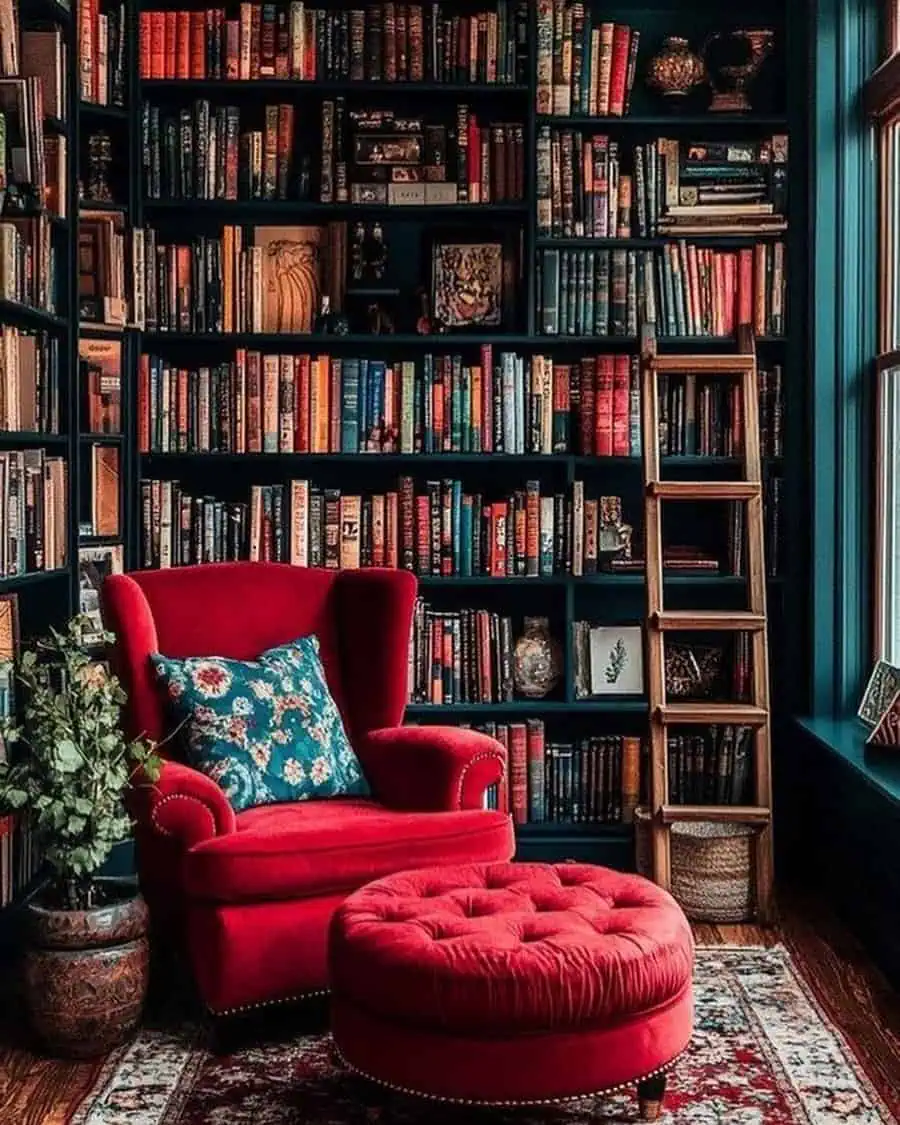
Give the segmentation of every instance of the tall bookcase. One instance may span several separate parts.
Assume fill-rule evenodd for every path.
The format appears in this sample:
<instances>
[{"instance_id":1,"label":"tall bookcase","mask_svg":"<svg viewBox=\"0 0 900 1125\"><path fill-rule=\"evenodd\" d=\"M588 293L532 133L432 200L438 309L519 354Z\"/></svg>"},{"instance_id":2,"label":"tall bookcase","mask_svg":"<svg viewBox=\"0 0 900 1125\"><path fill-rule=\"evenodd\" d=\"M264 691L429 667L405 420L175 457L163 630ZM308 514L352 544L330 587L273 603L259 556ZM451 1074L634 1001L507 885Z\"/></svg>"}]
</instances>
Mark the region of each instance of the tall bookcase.
<instances>
[{"instance_id":1,"label":"tall bookcase","mask_svg":"<svg viewBox=\"0 0 900 1125\"><path fill-rule=\"evenodd\" d=\"M512 310L501 331L378 335L356 331L340 336L123 330L121 473L121 538L127 568L143 565L142 480L175 480L191 495L247 502L251 485L279 485L298 478L349 493L384 492L401 476L413 476L418 489L430 480L459 479L468 492L503 495L535 479L547 493L566 492L583 480L587 496L621 496L624 518L640 536L642 492L640 455L596 456L573 452L516 455L496 453L140 453L138 373L143 354L186 369L230 361L239 347L267 353L323 355L421 363L424 356L456 354L477 365L483 346L565 364L586 357L639 353L639 330L616 336L541 335L539 256L546 250L662 251L671 239L659 236L599 239L539 237L536 150L541 127L604 135L618 143L627 167L633 146L669 136L683 143L751 142L786 134L790 144L786 247L788 277L786 330L756 338L760 365L782 367L784 456L766 461L765 473L783 479L782 524L787 529L802 525L805 482L806 276L809 267L807 14L797 6L764 0L754 10L753 25L775 29L775 52L749 93L754 108L746 114L708 112L708 88L674 113L646 83L647 64L667 35L684 35L697 51L710 32L736 26L711 0L651 0L647 4L589 3L594 20L626 24L642 33L633 92L626 116L587 117L537 114L538 4L529 2L525 80L502 85L469 82L303 81L271 77L252 79L141 79L138 36L142 12L202 6L175 1L127 0L129 39L127 103L123 109L76 108L69 126L75 147L90 115L101 118L129 157L122 204L132 225L159 230L162 241L219 233L224 225L270 226L378 219L388 235L390 286L408 295L418 282L429 285L424 248L437 231L492 238L502 230L519 249ZM444 120L452 127L454 107L467 103L483 120L521 123L524 146L524 200L496 204L384 205L318 202L315 184L310 200L250 201L148 199L143 180L142 103L176 110L206 97L214 107L235 106L250 118L272 103L293 105L298 121L319 121L323 100L345 98L348 108L392 108L403 115ZM410 704L406 719L417 722L506 723L543 719L548 741L647 733L647 701L644 695L576 699L572 622L641 625L647 612L643 573L595 573L503 577L420 575L421 594L435 610L484 609L512 617L518 636L525 616L546 616L562 651L562 680L547 698L490 704ZM777 776L780 721L793 703L790 671L805 655L804 536L784 535L780 571L768 581ZM540 822L519 825L519 856L528 859L581 858L627 868L635 861L632 825ZM65 337L68 380L67 435L57 440L69 450L72 497L83 497L93 439L83 433L76 388L79 324L68 314L53 325ZM745 580L729 573L666 574L668 607L742 608ZM72 567L62 575L41 580L34 613L56 619L77 603L78 503L71 504ZM682 479L720 477L737 468L737 458L694 455L663 456L663 473ZM660 350L721 352L734 349L734 338L663 334ZM767 238L711 235L687 240L717 250L736 250ZM77 285L75 187L66 240L70 286ZM342 10L369 6L322 0L321 8ZM460 12L491 9L486 2L454 5ZM75 23L55 6L70 29Z\"/></svg>"}]
</instances>

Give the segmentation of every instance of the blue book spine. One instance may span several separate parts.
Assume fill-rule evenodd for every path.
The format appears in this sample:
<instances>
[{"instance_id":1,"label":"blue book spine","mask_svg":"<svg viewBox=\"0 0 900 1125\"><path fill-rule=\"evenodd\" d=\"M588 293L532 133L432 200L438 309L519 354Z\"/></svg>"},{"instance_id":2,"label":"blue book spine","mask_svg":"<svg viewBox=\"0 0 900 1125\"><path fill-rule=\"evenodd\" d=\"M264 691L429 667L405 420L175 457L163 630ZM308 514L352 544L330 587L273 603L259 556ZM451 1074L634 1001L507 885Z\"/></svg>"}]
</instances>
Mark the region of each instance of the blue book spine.
<instances>
[{"instance_id":1,"label":"blue book spine","mask_svg":"<svg viewBox=\"0 0 900 1125\"><path fill-rule=\"evenodd\" d=\"M150 399L149 408L152 427L150 443L152 452L161 449L161 381L164 376L162 365L162 360L157 357L152 357L150 363Z\"/></svg>"},{"instance_id":2,"label":"blue book spine","mask_svg":"<svg viewBox=\"0 0 900 1125\"><path fill-rule=\"evenodd\" d=\"M460 522L461 553L460 566L460 574L467 577L471 577L473 573L473 506L470 499L462 504Z\"/></svg>"},{"instance_id":3,"label":"blue book spine","mask_svg":"<svg viewBox=\"0 0 900 1125\"><path fill-rule=\"evenodd\" d=\"M367 359L361 359L359 365L358 407L359 423L359 446L361 452L369 448L368 440L371 426L369 407L369 364Z\"/></svg>"},{"instance_id":4,"label":"blue book spine","mask_svg":"<svg viewBox=\"0 0 900 1125\"><path fill-rule=\"evenodd\" d=\"M434 376L433 369L433 358L431 354L427 354L424 358L421 386L423 409L423 453L434 453L433 408L433 393L432 389Z\"/></svg>"},{"instance_id":5,"label":"blue book spine","mask_svg":"<svg viewBox=\"0 0 900 1125\"><path fill-rule=\"evenodd\" d=\"M501 358L502 366L501 400L502 406L502 452L506 454L515 452L515 380L514 369L515 357L509 353L504 353Z\"/></svg>"},{"instance_id":6,"label":"blue book spine","mask_svg":"<svg viewBox=\"0 0 900 1125\"><path fill-rule=\"evenodd\" d=\"M513 452L518 455L525 454L525 420L526 404L524 358L516 356L515 363L515 409L514 413L515 433Z\"/></svg>"},{"instance_id":7,"label":"blue book spine","mask_svg":"<svg viewBox=\"0 0 900 1125\"><path fill-rule=\"evenodd\" d=\"M586 115L589 111L592 32L592 18L590 6L585 6L583 30L582 63L580 97L580 112Z\"/></svg>"},{"instance_id":8,"label":"blue book spine","mask_svg":"<svg viewBox=\"0 0 900 1125\"><path fill-rule=\"evenodd\" d=\"M343 380L342 384L341 419L341 453L359 453L359 361L355 359L348 359L343 362L342 370Z\"/></svg>"},{"instance_id":9,"label":"blue book spine","mask_svg":"<svg viewBox=\"0 0 900 1125\"><path fill-rule=\"evenodd\" d=\"M641 456L642 452L641 441L641 411L639 359L634 355L631 359L630 380L630 409L629 413L630 455L636 457Z\"/></svg>"},{"instance_id":10,"label":"blue book spine","mask_svg":"<svg viewBox=\"0 0 900 1125\"><path fill-rule=\"evenodd\" d=\"M461 452L466 453L472 452L472 419L471 368L467 365L461 368Z\"/></svg>"},{"instance_id":11,"label":"blue book spine","mask_svg":"<svg viewBox=\"0 0 900 1125\"><path fill-rule=\"evenodd\" d=\"M462 509L462 486L461 481L455 479L452 483L452 548L453 574L459 574L461 562L461 531Z\"/></svg>"},{"instance_id":12,"label":"blue book spine","mask_svg":"<svg viewBox=\"0 0 900 1125\"><path fill-rule=\"evenodd\" d=\"M462 452L462 372L461 357L455 355L452 362L451 383L451 411L450 424L451 452Z\"/></svg>"}]
</instances>

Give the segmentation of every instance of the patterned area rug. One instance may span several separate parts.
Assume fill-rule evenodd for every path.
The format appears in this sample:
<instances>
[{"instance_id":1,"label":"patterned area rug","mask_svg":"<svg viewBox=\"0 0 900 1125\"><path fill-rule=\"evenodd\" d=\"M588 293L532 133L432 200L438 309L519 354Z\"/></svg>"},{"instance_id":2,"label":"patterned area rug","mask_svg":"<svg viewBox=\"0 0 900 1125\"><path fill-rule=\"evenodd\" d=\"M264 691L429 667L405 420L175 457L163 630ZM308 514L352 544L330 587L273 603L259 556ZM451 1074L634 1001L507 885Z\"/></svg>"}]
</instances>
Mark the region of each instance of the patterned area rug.
<instances>
[{"instance_id":1,"label":"patterned area rug","mask_svg":"<svg viewBox=\"0 0 900 1125\"><path fill-rule=\"evenodd\" d=\"M695 984L696 1028L693 1043L670 1075L663 1120L670 1125L787 1125L899 1125L868 1080L843 1036L828 1020L793 965L786 949L718 946L698 949ZM69 1125L365 1125L382 1119L382 1096L341 1069L328 1036L310 1036L240 1051L219 1059L206 1053L196 1033L144 1032L129 1046L112 1055ZM476 1120L494 1125L610 1125L637 1120L636 1099L626 1094L574 1103L561 1111L472 1112L399 1098L391 1099L390 1125L465 1125Z\"/></svg>"}]
</instances>

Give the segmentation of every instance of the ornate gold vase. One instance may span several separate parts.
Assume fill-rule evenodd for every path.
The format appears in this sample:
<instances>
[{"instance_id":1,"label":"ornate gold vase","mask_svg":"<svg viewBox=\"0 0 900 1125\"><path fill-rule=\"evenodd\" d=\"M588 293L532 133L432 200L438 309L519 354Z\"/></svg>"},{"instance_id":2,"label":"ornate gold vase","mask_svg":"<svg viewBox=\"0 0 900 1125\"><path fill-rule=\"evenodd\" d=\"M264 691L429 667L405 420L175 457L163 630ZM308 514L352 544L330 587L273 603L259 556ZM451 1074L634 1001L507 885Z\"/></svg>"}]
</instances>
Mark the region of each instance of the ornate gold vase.
<instances>
[{"instance_id":1,"label":"ornate gold vase","mask_svg":"<svg viewBox=\"0 0 900 1125\"><path fill-rule=\"evenodd\" d=\"M765 60L773 50L775 34L771 29L738 29L731 31L714 33L707 39L702 52L710 78L713 94L710 111L717 112L748 113L752 108L746 90L756 77Z\"/></svg>"},{"instance_id":2,"label":"ornate gold vase","mask_svg":"<svg viewBox=\"0 0 900 1125\"><path fill-rule=\"evenodd\" d=\"M659 52L650 60L646 78L648 85L661 92L665 99L675 101L683 99L694 89L705 81L707 77L705 65L701 57L692 51L686 38L670 36L664 40Z\"/></svg>"}]
</instances>

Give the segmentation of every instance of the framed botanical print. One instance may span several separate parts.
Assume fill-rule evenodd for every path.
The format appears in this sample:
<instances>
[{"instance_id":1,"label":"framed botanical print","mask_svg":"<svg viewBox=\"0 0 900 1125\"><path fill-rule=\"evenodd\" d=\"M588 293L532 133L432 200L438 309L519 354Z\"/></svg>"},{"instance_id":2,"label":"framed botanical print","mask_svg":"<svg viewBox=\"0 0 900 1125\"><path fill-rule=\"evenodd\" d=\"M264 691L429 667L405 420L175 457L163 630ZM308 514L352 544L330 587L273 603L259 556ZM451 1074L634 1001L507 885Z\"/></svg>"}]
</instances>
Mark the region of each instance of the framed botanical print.
<instances>
[{"instance_id":1,"label":"framed botanical print","mask_svg":"<svg viewBox=\"0 0 900 1125\"><path fill-rule=\"evenodd\" d=\"M858 716L868 727L876 727L900 688L900 670L884 661L879 660L874 667L865 690L858 712Z\"/></svg>"},{"instance_id":2,"label":"framed botanical print","mask_svg":"<svg viewBox=\"0 0 900 1125\"><path fill-rule=\"evenodd\" d=\"M643 632L641 626L596 626L591 628L589 640L590 664L590 695L641 695L644 691L643 660Z\"/></svg>"}]
</instances>

